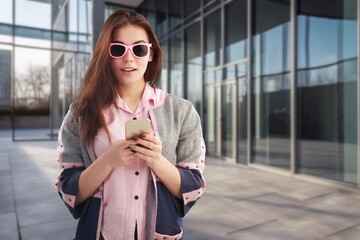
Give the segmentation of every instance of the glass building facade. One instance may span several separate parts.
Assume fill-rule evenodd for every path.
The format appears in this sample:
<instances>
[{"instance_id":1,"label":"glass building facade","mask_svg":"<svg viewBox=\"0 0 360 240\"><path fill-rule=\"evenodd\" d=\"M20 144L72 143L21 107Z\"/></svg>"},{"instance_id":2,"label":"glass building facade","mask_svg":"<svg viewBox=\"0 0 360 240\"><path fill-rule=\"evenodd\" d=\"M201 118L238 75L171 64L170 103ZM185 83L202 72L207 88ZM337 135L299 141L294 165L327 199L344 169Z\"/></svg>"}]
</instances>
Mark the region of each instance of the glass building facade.
<instances>
[{"instance_id":1,"label":"glass building facade","mask_svg":"<svg viewBox=\"0 0 360 240\"><path fill-rule=\"evenodd\" d=\"M0 10L0 96L1 100L0 109L0 129L11 128L13 140L56 139L58 129L72 99L81 79L85 72L89 62L91 51L91 2L82 0L2 0Z\"/></svg>"},{"instance_id":2,"label":"glass building facade","mask_svg":"<svg viewBox=\"0 0 360 240\"><path fill-rule=\"evenodd\" d=\"M0 15L0 128L13 128L13 140L23 139L56 138L57 130L79 83L86 70L99 27L115 9L127 7L145 15L157 33L163 52L163 69L159 87L167 91L192 101L202 119L205 140L207 145L207 154L229 162L273 170L293 176L305 176L326 182L360 188L359 163L360 136L359 123L360 111L358 107L360 99L359 74L359 2L355 0L314 1L296 0L143 0L130 7L124 1L48 0L3 0ZM38 18L28 17L31 8L42 9Z\"/></svg>"}]
</instances>

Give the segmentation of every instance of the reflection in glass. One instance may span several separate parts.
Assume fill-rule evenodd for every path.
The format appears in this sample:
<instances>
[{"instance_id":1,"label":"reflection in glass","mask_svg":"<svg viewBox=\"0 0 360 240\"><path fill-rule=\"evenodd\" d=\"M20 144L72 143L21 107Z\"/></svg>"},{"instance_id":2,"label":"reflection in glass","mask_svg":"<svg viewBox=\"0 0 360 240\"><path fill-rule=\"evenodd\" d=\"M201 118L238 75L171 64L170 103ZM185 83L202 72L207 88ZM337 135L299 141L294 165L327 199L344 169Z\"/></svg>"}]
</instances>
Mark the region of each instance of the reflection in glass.
<instances>
[{"instance_id":1,"label":"reflection in glass","mask_svg":"<svg viewBox=\"0 0 360 240\"><path fill-rule=\"evenodd\" d=\"M78 6L77 1L68 1L65 6L66 10L66 17L68 21L66 23L66 30L70 32L78 32Z\"/></svg>"},{"instance_id":2,"label":"reflection in glass","mask_svg":"<svg viewBox=\"0 0 360 240\"><path fill-rule=\"evenodd\" d=\"M2 0L0 10L0 109L1 113L8 111L10 104L14 109L14 139L56 139L57 131L71 101L88 66L90 54L91 28L90 22L91 16L91 1L64 1L60 0L46 1L11 0ZM12 125L6 124L5 115L1 114L0 128L8 128ZM15 23L12 25L13 1L15 13ZM14 98L9 105L11 93ZM89 54L81 54L77 51L88 52ZM10 65L14 57L14 67ZM7 95L3 94L5 88ZM15 38L11 39L14 34Z\"/></svg>"},{"instance_id":3,"label":"reflection in glass","mask_svg":"<svg viewBox=\"0 0 360 240\"><path fill-rule=\"evenodd\" d=\"M165 91L168 91L168 80L169 82L168 75L169 68L168 63L168 46L167 41L163 41L165 42L161 43L162 53L162 66L161 79L159 83L158 82L158 87Z\"/></svg>"},{"instance_id":4,"label":"reflection in glass","mask_svg":"<svg viewBox=\"0 0 360 240\"><path fill-rule=\"evenodd\" d=\"M172 28L176 26L181 23L182 19L182 11L183 1L171 1L171 4L169 4L169 12L170 24L170 28Z\"/></svg>"},{"instance_id":5,"label":"reflection in glass","mask_svg":"<svg viewBox=\"0 0 360 240\"><path fill-rule=\"evenodd\" d=\"M2 22L3 23L12 24L13 20L13 0L1 0L0 18L0 26Z\"/></svg>"},{"instance_id":6,"label":"reflection in glass","mask_svg":"<svg viewBox=\"0 0 360 240\"><path fill-rule=\"evenodd\" d=\"M11 106L12 102L11 101L11 83L12 61L12 46L0 46L0 129L11 129Z\"/></svg>"},{"instance_id":7,"label":"reflection in glass","mask_svg":"<svg viewBox=\"0 0 360 240\"><path fill-rule=\"evenodd\" d=\"M247 100L248 96L247 91L247 64L240 64L236 65L237 85L237 92L238 90L237 97L238 95L237 104L237 139L238 143L237 150L237 161L243 164L247 164L247 109L247 105L248 101Z\"/></svg>"},{"instance_id":8,"label":"reflection in glass","mask_svg":"<svg viewBox=\"0 0 360 240\"><path fill-rule=\"evenodd\" d=\"M61 121L65 115L67 110L65 104L65 76L64 53L62 52L53 51L52 58L52 86L52 100L51 104L52 126L55 135L60 127Z\"/></svg>"},{"instance_id":9,"label":"reflection in glass","mask_svg":"<svg viewBox=\"0 0 360 240\"><path fill-rule=\"evenodd\" d=\"M221 41L220 34L221 30L220 21L220 10L218 10L213 13L205 18L204 21L204 61L205 69L211 68L216 66L220 64L220 59Z\"/></svg>"},{"instance_id":10,"label":"reflection in glass","mask_svg":"<svg viewBox=\"0 0 360 240\"><path fill-rule=\"evenodd\" d=\"M15 27L15 36L14 41L15 45L29 46L31 47L50 48L51 46L51 31L47 30L35 29L26 27Z\"/></svg>"},{"instance_id":11,"label":"reflection in glass","mask_svg":"<svg viewBox=\"0 0 360 240\"><path fill-rule=\"evenodd\" d=\"M14 121L15 127L15 139L45 139L49 138L50 130L50 78L51 74L50 67L50 51L24 48L20 47L15 47L15 67L16 65L14 80L15 78L14 89L14 105L15 117Z\"/></svg>"},{"instance_id":12,"label":"reflection in glass","mask_svg":"<svg viewBox=\"0 0 360 240\"><path fill-rule=\"evenodd\" d=\"M78 25L79 38L78 36L79 42L79 51L82 52L90 52L91 50L91 28L92 30L91 23L91 1L79 1L79 5L78 20L79 24Z\"/></svg>"},{"instance_id":13,"label":"reflection in glass","mask_svg":"<svg viewBox=\"0 0 360 240\"><path fill-rule=\"evenodd\" d=\"M168 1L166 0L157 0L156 3L156 26L155 30L159 37L160 36L168 30L168 22L167 13Z\"/></svg>"},{"instance_id":14,"label":"reflection in glass","mask_svg":"<svg viewBox=\"0 0 360 240\"><path fill-rule=\"evenodd\" d=\"M0 23L0 43L12 43L13 41L13 29L12 25L6 24L4 24Z\"/></svg>"},{"instance_id":15,"label":"reflection in glass","mask_svg":"<svg viewBox=\"0 0 360 240\"><path fill-rule=\"evenodd\" d=\"M89 33L91 28L91 24L90 26L91 20L90 10L91 8L91 1L79 1L79 5L78 18L79 22L78 27L78 32L83 33Z\"/></svg>"},{"instance_id":16,"label":"reflection in glass","mask_svg":"<svg viewBox=\"0 0 360 240\"><path fill-rule=\"evenodd\" d=\"M192 101L196 109L200 114L201 102L202 82L201 60L200 27L200 23L195 23L185 30L184 41L186 45L185 47L186 67L186 75L187 91L186 98L191 101Z\"/></svg>"},{"instance_id":17,"label":"reflection in glass","mask_svg":"<svg viewBox=\"0 0 360 240\"><path fill-rule=\"evenodd\" d=\"M358 120L355 114L358 110L357 101L357 67L358 63L357 56L357 0L333 1L328 3L326 8L316 4L307 3L306 9L302 7L304 1L300 1L298 16L298 62L297 73L298 83L297 87L298 117L298 144L299 154L298 171L302 173L355 184L357 183L357 125Z\"/></svg>"},{"instance_id":18,"label":"reflection in glass","mask_svg":"<svg viewBox=\"0 0 360 240\"><path fill-rule=\"evenodd\" d=\"M217 123L219 120L217 114L219 111L219 107L218 102L219 102L217 90L219 89L213 85L205 85L204 100L204 122L203 120L204 128L204 139L206 143L207 149L207 154L214 156L218 155L216 147L218 146L217 142L219 131Z\"/></svg>"},{"instance_id":19,"label":"reflection in glass","mask_svg":"<svg viewBox=\"0 0 360 240\"><path fill-rule=\"evenodd\" d=\"M290 169L290 105L289 76L290 72L289 67L289 32L290 10L290 1L275 2L270 0L256 0L254 3L255 15L254 24L253 49L254 53L253 78L252 82L253 86L252 100L254 108L252 112L253 126L252 130L253 148L253 162L286 169ZM273 12L277 13L275 19Z\"/></svg>"},{"instance_id":20,"label":"reflection in glass","mask_svg":"<svg viewBox=\"0 0 360 240\"><path fill-rule=\"evenodd\" d=\"M64 86L65 92L64 97L65 107L69 106L71 104L75 90L76 74L76 67L75 63L76 61L75 56L77 56L73 53L68 53L70 54L66 54L66 57L64 61L65 69L65 81Z\"/></svg>"},{"instance_id":21,"label":"reflection in glass","mask_svg":"<svg viewBox=\"0 0 360 240\"><path fill-rule=\"evenodd\" d=\"M229 4L225 6L225 61L226 63L234 61L239 60L246 57L246 51L247 29L247 0L237 0L239 1L234 1Z\"/></svg>"},{"instance_id":22,"label":"reflection in glass","mask_svg":"<svg viewBox=\"0 0 360 240\"><path fill-rule=\"evenodd\" d=\"M187 0L183 1L184 3L184 12L186 18L188 16L200 9L201 1L202 0Z\"/></svg>"},{"instance_id":23,"label":"reflection in glass","mask_svg":"<svg viewBox=\"0 0 360 240\"><path fill-rule=\"evenodd\" d=\"M234 110L235 90L235 84L224 84L221 88L221 125L221 156L230 158L234 158L233 151L233 135L235 134L234 130L234 121L233 114L235 114Z\"/></svg>"},{"instance_id":24,"label":"reflection in glass","mask_svg":"<svg viewBox=\"0 0 360 240\"><path fill-rule=\"evenodd\" d=\"M182 35L180 32L170 39L170 45L170 93L172 93L181 97L183 96L183 76L182 78L183 70L182 48Z\"/></svg>"},{"instance_id":25,"label":"reflection in glass","mask_svg":"<svg viewBox=\"0 0 360 240\"><path fill-rule=\"evenodd\" d=\"M15 0L15 11L16 9L15 18L15 24L17 25L33 27L34 28L51 29L51 1L37 1L19 0ZM75 1L69 1L72 2L77 2Z\"/></svg>"}]
</instances>

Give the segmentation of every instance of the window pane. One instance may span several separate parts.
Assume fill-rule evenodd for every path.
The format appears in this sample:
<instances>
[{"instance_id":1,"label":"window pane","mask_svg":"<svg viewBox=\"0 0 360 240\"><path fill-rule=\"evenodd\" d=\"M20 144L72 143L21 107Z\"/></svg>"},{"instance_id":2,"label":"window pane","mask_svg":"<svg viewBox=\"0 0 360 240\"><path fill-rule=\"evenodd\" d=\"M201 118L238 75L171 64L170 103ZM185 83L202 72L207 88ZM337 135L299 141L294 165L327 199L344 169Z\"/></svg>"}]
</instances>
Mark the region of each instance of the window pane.
<instances>
[{"instance_id":1,"label":"window pane","mask_svg":"<svg viewBox=\"0 0 360 240\"><path fill-rule=\"evenodd\" d=\"M183 69L182 48L182 37L180 32L173 37L171 38L170 45L170 51L171 49L170 58L170 68L171 72L170 77L170 92L181 97L183 97L183 78L182 80Z\"/></svg>"},{"instance_id":2,"label":"window pane","mask_svg":"<svg viewBox=\"0 0 360 240\"><path fill-rule=\"evenodd\" d=\"M50 139L50 92L50 51L16 47L15 50L15 74L14 93L15 123L15 139Z\"/></svg>"},{"instance_id":3,"label":"window pane","mask_svg":"<svg viewBox=\"0 0 360 240\"><path fill-rule=\"evenodd\" d=\"M204 59L205 69L211 68L216 66L220 64L220 59L221 41L220 34L221 30L220 21L220 11L218 10L213 13L205 18L204 23Z\"/></svg>"},{"instance_id":4,"label":"window pane","mask_svg":"<svg viewBox=\"0 0 360 240\"><path fill-rule=\"evenodd\" d=\"M11 106L11 78L12 66L12 47L8 46L0 46L0 105L7 106Z\"/></svg>"},{"instance_id":5,"label":"window pane","mask_svg":"<svg viewBox=\"0 0 360 240\"><path fill-rule=\"evenodd\" d=\"M15 14L15 21L16 25L27 26L35 28L51 29L51 4L49 0L49 2L21 0L15 0L16 13Z\"/></svg>"},{"instance_id":6,"label":"window pane","mask_svg":"<svg viewBox=\"0 0 360 240\"><path fill-rule=\"evenodd\" d=\"M166 41L161 44L162 52L162 68L161 79L159 83L158 82L158 87L165 91L168 91L168 80L169 82L168 75L169 68L168 63L168 57L169 59L168 52L168 46L167 41Z\"/></svg>"},{"instance_id":7,"label":"window pane","mask_svg":"<svg viewBox=\"0 0 360 240\"><path fill-rule=\"evenodd\" d=\"M78 15L79 21L79 51L84 52L90 52L91 50L91 28L92 30L91 23L91 1L79 1L79 17Z\"/></svg>"},{"instance_id":8,"label":"window pane","mask_svg":"<svg viewBox=\"0 0 360 240\"><path fill-rule=\"evenodd\" d=\"M196 109L200 112L201 106L202 79L201 62L201 54L200 49L201 51L200 36L200 23L195 23L185 30L185 39L184 39L186 46L185 50L186 62L186 73L187 91L186 98L193 102Z\"/></svg>"},{"instance_id":9,"label":"window pane","mask_svg":"<svg viewBox=\"0 0 360 240\"><path fill-rule=\"evenodd\" d=\"M184 1L184 5L185 17L186 17L190 15L200 9L201 0L186 0Z\"/></svg>"},{"instance_id":10,"label":"window pane","mask_svg":"<svg viewBox=\"0 0 360 240\"><path fill-rule=\"evenodd\" d=\"M12 24L13 20L13 0L1 0L0 17L0 23L5 23Z\"/></svg>"},{"instance_id":11,"label":"window pane","mask_svg":"<svg viewBox=\"0 0 360 240\"><path fill-rule=\"evenodd\" d=\"M79 8L78 12L79 24L78 28L80 33L89 33L91 28L89 20L89 14L91 6L91 2L89 1L79 1Z\"/></svg>"},{"instance_id":12,"label":"window pane","mask_svg":"<svg viewBox=\"0 0 360 240\"><path fill-rule=\"evenodd\" d=\"M0 43L12 43L13 41L13 30L12 25L6 24L4 24L0 23Z\"/></svg>"},{"instance_id":13,"label":"window pane","mask_svg":"<svg viewBox=\"0 0 360 240\"><path fill-rule=\"evenodd\" d=\"M11 84L12 61L12 46L4 46L0 45L0 129L11 129L11 91L12 93Z\"/></svg>"},{"instance_id":14,"label":"window pane","mask_svg":"<svg viewBox=\"0 0 360 240\"><path fill-rule=\"evenodd\" d=\"M298 123L298 145L299 153L298 172L350 183L357 184L357 110L357 40L357 0L333 1L328 3L326 8L318 4L319 1L299 1L298 18L298 65L297 69Z\"/></svg>"},{"instance_id":15,"label":"window pane","mask_svg":"<svg viewBox=\"0 0 360 240\"><path fill-rule=\"evenodd\" d=\"M237 110L237 138L238 142L237 151L237 161L243 164L247 164L247 115L248 117L247 110L248 97L247 86L248 86L247 79L247 64L239 64L235 66L237 74L236 73L237 83L238 94L237 105L238 103Z\"/></svg>"},{"instance_id":16,"label":"window pane","mask_svg":"<svg viewBox=\"0 0 360 240\"><path fill-rule=\"evenodd\" d=\"M165 33L168 29L167 30L168 25L167 12L168 1L164 0L160 0L156 1L156 32L158 35L159 36Z\"/></svg>"},{"instance_id":17,"label":"window pane","mask_svg":"<svg viewBox=\"0 0 360 240\"><path fill-rule=\"evenodd\" d=\"M181 23L182 19L182 5L183 1L168 1L169 5L170 13L169 11L170 23L170 28L174 27Z\"/></svg>"},{"instance_id":18,"label":"window pane","mask_svg":"<svg viewBox=\"0 0 360 240\"><path fill-rule=\"evenodd\" d=\"M67 22L67 28L66 30L70 32L78 32L78 20L77 22L78 8L77 1L68 1L66 4L66 16L68 21Z\"/></svg>"},{"instance_id":19,"label":"window pane","mask_svg":"<svg viewBox=\"0 0 360 240\"><path fill-rule=\"evenodd\" d=\"M16 45L21 45L34 47L51 48L51 31L42 29L37 29L25 27L15 27L15 41L14 41Z\"/></svg>"},{"instance_id":20,"label":"window pane","mask_svg":"<svg viewBox=\"0 0 360 240\"><path fill-rule=\"evenodd\" d=\"M225 61L226 63L238 60L246 57L246 51L247 29L247 0L237 0L232 2L225 7Z\"/></svg>"},{"instance_id":21,"label":"window pane","mask_svg":"<svg viewBox=\"0 0 360 240\"><path fill-rule=\"evenodd\" d=\"M255 16L254 22L253 51L254 52L252 89L253 88L252 98L254 109L252 113L253 125L252 133L253 143L253 162L286 169L290 169L290 94L289 46L290 1L277 2L269 0L256 0L254 4ZM278 13L275 18L274 12Z\"/></svg>"}]
</instances>

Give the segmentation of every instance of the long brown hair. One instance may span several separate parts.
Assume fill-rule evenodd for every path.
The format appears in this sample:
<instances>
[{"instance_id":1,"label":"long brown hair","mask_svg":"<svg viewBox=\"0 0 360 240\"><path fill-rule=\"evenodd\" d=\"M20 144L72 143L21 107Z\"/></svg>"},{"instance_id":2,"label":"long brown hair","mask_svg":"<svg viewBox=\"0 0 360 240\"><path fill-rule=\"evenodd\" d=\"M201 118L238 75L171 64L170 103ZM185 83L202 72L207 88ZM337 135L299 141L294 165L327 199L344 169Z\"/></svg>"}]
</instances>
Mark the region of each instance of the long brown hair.
<instances>
[{"instance_id":1,"label":"long brown hair","mask_svg":"<svg viewBox=\"0 0 360 240\"><path fill-rule=\"evenodd\" d=\"M110 134L101 111L115 102L117 95L117 81L112 73L110 66L110 57L108 53L108 48L112 40L114 31L128 25L135 25L143 28L146 32L150 43L152 43L152 61L148 63L148 67L144 75L144 80L154 87L160 78L162 63L162 57L160 45L154 32L146 18L140 14L126 10L121 9L114 12L106 21L101 31L90 63L86 73L81 83L73 103L74 109L74 118L80 117L81 126L80 129L80 138L82 142L88 145L92 145L95 137L100 128L104 128L110 140Z\"/></svg>"}]
</instances>

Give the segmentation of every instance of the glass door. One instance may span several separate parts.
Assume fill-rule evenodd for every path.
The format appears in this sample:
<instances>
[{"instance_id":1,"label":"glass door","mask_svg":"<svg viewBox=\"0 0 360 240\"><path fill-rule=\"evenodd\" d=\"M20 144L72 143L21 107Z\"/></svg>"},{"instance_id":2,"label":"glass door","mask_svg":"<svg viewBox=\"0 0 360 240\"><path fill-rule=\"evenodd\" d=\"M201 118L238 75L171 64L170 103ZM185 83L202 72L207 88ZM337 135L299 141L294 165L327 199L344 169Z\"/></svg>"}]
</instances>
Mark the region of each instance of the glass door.
<instances>
[{"instance_id":1,"label":"glass door","mask_svg":"<svg viewBox=\"0 0 360 240\"><path fill-rule=\"evenodd\" d=\"M205 138L207 145L208 154L213 156L220 157L225 160L231 162L236 162L236 89L236 81L223 81L222 83L210 84L205 86L205 116L204 120L205 130Z\"/></svg>"}]
</instances>

